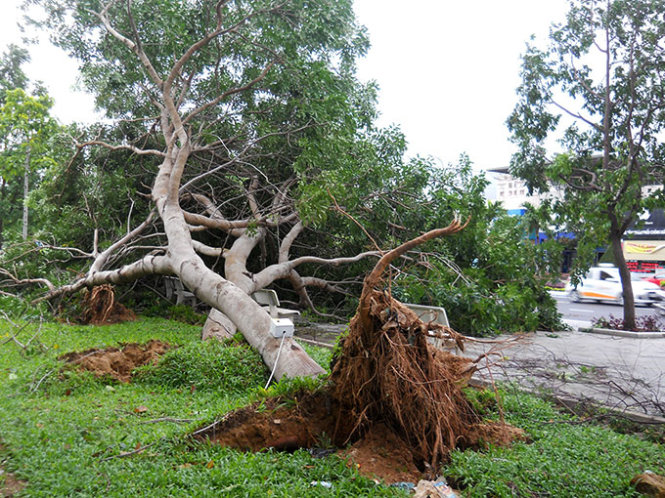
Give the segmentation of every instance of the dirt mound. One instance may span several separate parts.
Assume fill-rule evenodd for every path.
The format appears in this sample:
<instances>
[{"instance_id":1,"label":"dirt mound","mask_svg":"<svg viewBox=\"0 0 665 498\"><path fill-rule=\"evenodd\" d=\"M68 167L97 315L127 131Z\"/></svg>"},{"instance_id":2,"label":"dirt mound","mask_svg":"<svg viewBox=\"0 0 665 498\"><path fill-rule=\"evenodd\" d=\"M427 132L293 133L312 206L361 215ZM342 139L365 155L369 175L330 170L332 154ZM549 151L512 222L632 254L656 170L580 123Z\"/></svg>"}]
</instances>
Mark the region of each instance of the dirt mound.
<instances>
[{"instance_id":1,"label":"dirt mound","mask_svg":"<svg viewBox=\"0 0 665 498\"><path fill-rule=\"evenodd\" d=\"M137 367L149 364L155 364L160 356L173 347L167 343L156 340L152 340L143 345L134 343L127 344L120 348L113 347L102 349L93 349L80 352L71 352L58 358L77 367L91 372L97 377L110 376L122 382L129 382L131 378L131 372Z\"/></svg>"},{"instance_id":2,"label":"dirt mound","mask_svg":"<svg viewBox=\"0 0 665 498\"><path fill-rule=\"evenodd\" d=\"M115 300L115 293L113 287L108 284L93 287L92 290L86 292L83 298L83 311L81 317L81 322L85 324L100 325L119 323L136 320L136 314Z\"/></svg>"},{"instance_id":3,"label":"dirt mound","mask_svg":"<svg viewBox=\"0 0 665 498\"><path fill-rule=\"evenodd\" d=\"M221 421L194 433L196 439L204 440L243 451L262 451L270 448L279 451L291 452L301 448L308 449L315 456L333 453L347 460L348 465L369 478L378 478L389 484L402 481L417 482L423 477L432 478L436 472L432 473L423 463L418 452L414 450L408 438L396 432L384 423L377 423L368 428L361 437L356 436L350 418L338 419L339 408L328 391L315 393L301 393L293 397L296 405L286 406L284 398L271 399L228 413ZM479 424L469 428L467 446L475 444L480 448L488 444L504 444L515 439L517 429L499 424Z\"/></svg>"},{"instance_id":4,"label":"dirt mound","mask_svg":"<svg viewBox=\"0 0 665 498\"><path fill-rule=\"evenodd\" d=\"M361 474L371 478L377 477L389 484L397 482L418 482L423 476L423 472L417 468L412 450L407 443L384 424L377 424L368 431L365 436L346 449L339 453L351 464L355 466Z\"/></svg>"}]
</instances>

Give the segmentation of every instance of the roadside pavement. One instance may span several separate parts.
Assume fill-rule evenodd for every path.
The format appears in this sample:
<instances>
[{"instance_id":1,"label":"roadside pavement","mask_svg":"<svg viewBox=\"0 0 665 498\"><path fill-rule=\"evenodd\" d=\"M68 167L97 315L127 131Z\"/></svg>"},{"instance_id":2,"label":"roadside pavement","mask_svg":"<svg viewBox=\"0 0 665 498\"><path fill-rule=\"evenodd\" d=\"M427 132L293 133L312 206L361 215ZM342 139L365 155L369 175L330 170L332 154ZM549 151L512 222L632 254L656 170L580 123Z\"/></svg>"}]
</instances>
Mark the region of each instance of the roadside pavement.
<instances>
[{"instance_id":1,"label":"roadside pavement","mask_svg":"<svg viewBox=\"0 0 665 498\"><path fill-rule=\"evenodd\" d=\"M627 411L661 417L665 417L665 338L634 338L618 337L574 330L553 333L539 332L515 336L500 336L499 340L507 339L513 341L502 344L467 343L464 355L474 359L483 354L490 353L488 360L479 362L480 369L475 377L486 384L493 379L516 383L519 387L534 390L542 390L560 398L571 398L582 401L594 401L621 412Z\"/></svg>"},{"instance_id":2,"label":"roadside pavement","mask_svg":"<svg viewBox=\"0 0 665 498\"><path fill-rule=\"evenodd\" d=\"M475 380L485 383L497 380L514 383L522 389L541 390L559 398L600 403L614 410L660 417L665 417L665 338L634 338L618 337L578 331L578 326L588 326L588 322L568 323L574 330L551 333L541 332L497 337L493 343L467 342L463 355L475 359L484 354L490 355L479 362L480 369L474 376ZM316 324L297 328L296 335L320 343L332 345L345 325Z\"/></svg>"}]
</instances>

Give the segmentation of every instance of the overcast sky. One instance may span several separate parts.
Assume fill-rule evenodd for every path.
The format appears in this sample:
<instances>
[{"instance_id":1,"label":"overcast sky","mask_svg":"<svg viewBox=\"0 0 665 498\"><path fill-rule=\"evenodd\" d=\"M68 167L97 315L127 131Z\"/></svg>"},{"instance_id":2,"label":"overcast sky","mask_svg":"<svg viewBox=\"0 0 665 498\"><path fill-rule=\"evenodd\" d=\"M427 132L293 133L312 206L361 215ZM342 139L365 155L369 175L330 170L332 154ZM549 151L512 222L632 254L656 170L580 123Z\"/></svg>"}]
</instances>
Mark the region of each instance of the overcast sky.
<instances>
[{"instance_id":1,"label":"overcast sky","mask_svg":"<svg viewBox=\"0 0 665 498\"><path fill-rule=\"evenodd\" d=\"M455 162L461 153L466 152L477 167L482 169L507 165L514 148L509 142L505 121L515 104L515 89L519 83L520 57L531 34L544 42L550 23L562 20L566 7L566 0L467 0L460 2L428 0L354 0L358 20L367 27L372 45L369 55L359 63L359 75L363 80L376 79L380 88L380 125L399 124L405 133L410 146L409 154L430 155L444 163ZM54 113L63 122L91 120L93 104L90 96L71 92L76 80L76 63L45 43L32 50L32 64L26 69L30 78L43 80L55 101ZM19 14L16 6L21 0L1 0L0 45L3 51L7 43L19 41L19 33L15 26Z\"/></svg>"}]
</instances>

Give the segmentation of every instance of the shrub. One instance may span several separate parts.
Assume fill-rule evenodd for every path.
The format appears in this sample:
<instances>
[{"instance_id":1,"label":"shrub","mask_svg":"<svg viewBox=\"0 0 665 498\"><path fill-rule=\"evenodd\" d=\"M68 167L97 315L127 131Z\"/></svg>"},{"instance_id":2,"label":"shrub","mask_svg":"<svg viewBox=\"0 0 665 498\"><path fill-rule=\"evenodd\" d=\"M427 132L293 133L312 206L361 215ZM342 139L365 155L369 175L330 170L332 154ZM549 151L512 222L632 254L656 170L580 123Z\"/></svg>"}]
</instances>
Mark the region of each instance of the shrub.
<instances>
[{"instance_id":1,"label":"shrub","mask_svg":"<svg viewBox=\"0 0 665 498\"><path fill-rule=\"evenodd\" d=\"M649 315L651 316L639 316L635 318L635 327L632 331L640 332L655 331L665 331L665 324L662 320L655 316ZM609 318L603 317L592 319L592 325L595 327L616 330L627 330L625 326L625 322L623 318L610 315Z\"/></svg>"},{"instance_id":2,"label":"shrub","mask_svg":"<svg viewBox=\"0 0 665 498\"><path fill-rule=\"evenodd\" d=\"M267 370L258 353L245 344L231 343L222 343L215 341L208 341L199 343L193 343L166 353L156 366L142 367L136 371L134 382L141 382L175 388L216 389L233 392L242 392L252 385L260 386L264 384L267 377Z\"/></svg>"}]
</instances>

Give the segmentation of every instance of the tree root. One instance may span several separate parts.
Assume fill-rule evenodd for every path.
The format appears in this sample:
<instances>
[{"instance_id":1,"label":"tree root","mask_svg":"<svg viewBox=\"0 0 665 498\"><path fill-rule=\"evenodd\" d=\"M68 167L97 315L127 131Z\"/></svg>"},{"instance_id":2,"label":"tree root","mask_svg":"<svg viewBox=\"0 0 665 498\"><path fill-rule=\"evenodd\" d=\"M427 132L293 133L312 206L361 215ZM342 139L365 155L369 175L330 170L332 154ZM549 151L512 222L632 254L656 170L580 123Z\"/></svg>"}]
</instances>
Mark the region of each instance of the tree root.
<instances>
[{"instance_id":1,"label":"tree root","mask_svg":"<svg viewBox=\"0 0 665 498\"><path fill-rule=\"evenodd\" d=\"M384 255L365 281L357 313L351 321L348 334L342 339L341 348L333 360L332 376L333 384L333 395L340 405L340 419L352 424L351 434L359 437L372 425L379 422L385 423L412 446L414 454L422 463L435 468L446 459L449 451L467 440L467 436L480 420L461 391L475 369L475 364L470 360L432 348L427 343L429 328L434 325L423 323L418 316L384 290L385 284L383 273L393 260L412 248L435 237L456 233L465 227L457 219L447 227L429 232L400 246ZM436 332L461 346L464 338L452 329L442 327Z\"/></svg>"}]
</instances>

